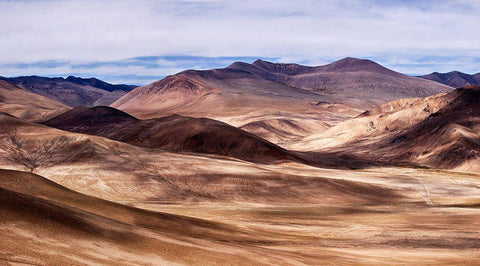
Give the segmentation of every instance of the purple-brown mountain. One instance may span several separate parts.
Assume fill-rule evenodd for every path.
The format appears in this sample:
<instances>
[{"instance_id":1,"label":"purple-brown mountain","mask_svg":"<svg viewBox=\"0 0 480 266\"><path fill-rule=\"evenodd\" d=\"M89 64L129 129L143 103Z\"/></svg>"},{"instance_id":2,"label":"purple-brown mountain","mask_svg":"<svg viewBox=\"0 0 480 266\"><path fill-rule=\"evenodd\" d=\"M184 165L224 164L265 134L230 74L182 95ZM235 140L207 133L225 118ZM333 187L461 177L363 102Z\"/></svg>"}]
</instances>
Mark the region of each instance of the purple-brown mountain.
<instances>
[{"instance_id":1,"label":"purple-brown mountain","mask_svg":"<svg viewBox=\"0 0 480 266\"><path fill-rule=\"evenodd\" d=\"M120 84L121 85L115 85L93 78L86 79L70 76L66 78L59 77L55 78L42 77L38 76L23 76L10 78L0 77L0 79L6 81L31 92L41 95L72 107L81 106L85 106L108 105L124 95L136 87L137 86Z\"/></svg>"},{"instance_id":2,"label":"purple-brown mountain","mask_svg":"<svg viewBox=\"0 0 480 266\"><path fill-rule=\"evenodd\" d=\"M430 80L438 82L452 87L458 88L470 85L480 85L480 73L472 75L464 73L457 71L451 71L453 72L443 73L433 72L433 73L419 77Z\"/></svg>"},{"instance_id":3,"label":"purple-brown mountain","mask_svg":"<svg viewBox=\"0 0 480 266\"><path fill-rule=\"evenodd\" d=\"M369 60L346 58L327 65L314 67L291 64L281 64L258 60L251 64L240 62L234 63L226 68L200 71L189 70L170 76L146 86L137 88L112 104L115 107L137 116L146 118L157 117L175 113L221 119L227 117L247 115L257 112L262 105L262 111L279 112L304 113L312 112L312 102L343 103L363 110L376 104L407 97L422 97L452 90L449 86L431 81L398 73Z\"/></svg>"}]
</instances>

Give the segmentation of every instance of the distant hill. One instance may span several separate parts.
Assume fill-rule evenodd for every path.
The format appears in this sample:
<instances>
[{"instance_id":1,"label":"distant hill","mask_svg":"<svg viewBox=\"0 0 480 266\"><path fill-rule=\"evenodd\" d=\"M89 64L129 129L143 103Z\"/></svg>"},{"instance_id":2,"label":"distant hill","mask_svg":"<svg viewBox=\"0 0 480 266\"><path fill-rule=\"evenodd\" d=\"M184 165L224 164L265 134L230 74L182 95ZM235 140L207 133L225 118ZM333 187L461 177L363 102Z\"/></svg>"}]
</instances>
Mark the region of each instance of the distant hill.
<instances>
[{"instance_id":1,"label":"distant hill","mask_svg":"<svg viewBox=\"0 0 480 266\"><path fill-rule=\"evenodd\" d=\"M98 106L89 108L85 107L78 107L42 123L48 126L68 131L106 137L112 139L139 146L151 148L158 148L171 151L184 151L222 155L239 158L244 160L265 163L279 160L296 158L291 153L257 136L219 121L205 118L195 118L176 115L146 120L140 120L126 113L110 107Z\"/></svg>"},{"instance_id":2,"label":"distant hill","mask_svg":"<svg viewBox=\"0 0 480 266\"><path fill-rule=\"evenodd\" d=\"M74 83L87 86L90 86L102 89L110 92L119 90L124 91L130 91L137 87L137 86L133 85L117 84L111 84L95 78L83 78L71 76L69 76L64 80Z\"/></svg>"},{"instance_id":3,"label":"distant hill","mask_svg":"<svg viewBox=\"0 0 480 266\"><path fill-rule=\"evenodd\" d=\"M189 70L170 76L146 86L137 88L115 102L111 106L128 112L138 117L151 118L175 113L187 115L202 116L217 119L245 115L256 112L260 109L273 111L297 113L314 112L315 108L311 103L316 102L343 103L362 109L368 108L380 103L407 97L422 97L452 90L449 86L426 80L397 73L369 60L346 58L327 65L314 67L291 64L281 64L258 60L251 64L240 62L234 63L226 68L200 71Z\"/></svg>"},{"instance_id":4,"label":"distant hill","mask_svg":"<svg viewBox=\"0 0 480 266\"><path fill-rule=\"evenodd\" d=\"M448 93L444 93L424 98L403 99L385 104L372 109L353 119L342 122L322 133L308 137L288 148L296 150L305 150L328 151L337 155L341 154L352 155L362 159L385 163L410 164L424 165L430 167L474 171L480 170L480 86L467 86Z\"/></svg>"},{"instance_id":5,"label":"distant hill","mask_svg":"<svg viewBox=\"0 0 480 266\"><path fill-rule=\"evenodd\" d=\"M24 89L2 80L0 80L0 111L29 121L42 121L57 115L69 109L69 107L61 103L37 94L28 91Z\"/></svg>"},{"instance_id":6,"label":"distant hill","mask_svg":"<svg viewBox=\"0 0 480 266\"><path fill-rule=\"evenodd\" d=\"M36 76L23 76L10 78L0 77L0 79L9 82L34 93L38 94L65 104L71 107L82 106L108 105L124 95L136 87L132 85L114 85L94 78L86 79L70 76L65 79L60 77L56 78L52 78Z\"/></svg>"},{"instance_id":7,"label":"distant hill","mask_svg":"<svg viewBox=\"0 0 480 266\"><path fill-rule=\"evenodd\" d=\"M464 73L457 71L451 71L453 72L443 73L434 72L428 75L418 76L421 78L427 79L451 86L457 88L458 88L470 85L480 85L480 73L472 75Z\"/></svg>"}]
</instances>

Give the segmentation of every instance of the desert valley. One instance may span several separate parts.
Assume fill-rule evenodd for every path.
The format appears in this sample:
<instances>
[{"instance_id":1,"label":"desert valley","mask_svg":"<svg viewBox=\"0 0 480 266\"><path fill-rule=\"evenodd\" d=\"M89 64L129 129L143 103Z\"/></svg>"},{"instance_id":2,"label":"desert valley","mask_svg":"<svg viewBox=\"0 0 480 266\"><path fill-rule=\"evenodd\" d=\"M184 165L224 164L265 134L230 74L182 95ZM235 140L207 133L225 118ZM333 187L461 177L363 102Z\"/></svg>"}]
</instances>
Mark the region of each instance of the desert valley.
<instances>
[{"instance_id":1,"label":"desert valley","mask_svg":"<svg viewBox=\"0 0 480 266\"><path fill-rule=\"evenodd\" d=\"M0 264L69 265L73 264L142 265L287 265L360 264L477 264L480 259L480 76L455 72L414 77L396 72L370 60L347 57L329 64L315 67L258 60L251 63L235 62L224 68L205 70L186 70L144 86L114 85L96 79L29 77L0 78Z\"/></svg>"}]
</instances>

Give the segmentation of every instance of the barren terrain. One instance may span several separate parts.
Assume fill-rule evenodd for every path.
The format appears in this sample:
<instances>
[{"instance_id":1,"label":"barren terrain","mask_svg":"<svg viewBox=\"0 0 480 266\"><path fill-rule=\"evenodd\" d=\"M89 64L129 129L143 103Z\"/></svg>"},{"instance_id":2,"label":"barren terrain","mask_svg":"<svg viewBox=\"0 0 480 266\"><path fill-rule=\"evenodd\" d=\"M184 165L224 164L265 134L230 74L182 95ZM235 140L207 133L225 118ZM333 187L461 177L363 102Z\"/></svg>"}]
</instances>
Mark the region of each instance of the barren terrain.
<instances>
[{"instance_id":1,"label":"barren terrain","mask_svg":"<svg viewBox=\"0 0 480 266\"><path fill-rule=\"evenodd\" d=\"M111 106L73 108L0 80L0 264L67 265L341 265L361 264L396 265L400 264L461 265L477 264L480 258L480 88L472 86L455 89L438 83L393 72L371 61L347 58L325 66L309 67L292 64L275 64L259 60L251 64L237 62L226 68L206 71L189 70L131 91ZM77 82L95 82L81 79Z\"/></svg>"},{"instance_id":2,"label":"barren terrain","mask_svg":"<svg viewBox=\"0 0 480 266\"><path fill-rule=\"evenodd\" d=\"M42 121L62 113L69 109L69 107L65 105L50 99L34 93L32 93L7 82L0 80L0 112L4 112L30 121Z\"/></svg>"},{"instance_id":3,"label":"barren terrain","mask_svg":"<svg viewBox=\"0 0 480 266\"><path fill-rule=\"evenodd\" d=\"M304 137L318 132L346 119L354 117L366 109L385 102L408 97L423 97L452 90L452 87L428 80L404 75L386 68L372 61L352 58L346 58L327 65L312 67L295 64L277 64L259 60L252 63L236 62L225 68L201 71L189 70L172 75L146 86L137 88L110 105L142 119L161 117L174 114L215 119L260 135L268 140L284 146L299 137ZM289 133L282 132L282 126L286 123L295 130Z\"/></svg>"},{"instance_id":4,"label":"barren terrain","mask_svg":"<svg viewBox=\"0 0 480 266\"><path fill-rule=\"evenodd\" d=\"M193 153L176 153L139 147L99 137L66 132L27 122L4 115L2 119L2 142L16 146L18 153L7 155L13 150L3 147L1 168L19 171L32 171L40 176L24 172L0 171L1 200L9 207L2 212L2 260L8 262L43 264L65 263L138 264L186 264L251 265L358 264L401 264L414 262L424 264L473 263L479 259L480 237L477 229L480 216L480 178L479 174L406 167L369 167L357 170L318 168L294 162L270 164L257 164L222 156Z\"/></svg>"}]
</instances>

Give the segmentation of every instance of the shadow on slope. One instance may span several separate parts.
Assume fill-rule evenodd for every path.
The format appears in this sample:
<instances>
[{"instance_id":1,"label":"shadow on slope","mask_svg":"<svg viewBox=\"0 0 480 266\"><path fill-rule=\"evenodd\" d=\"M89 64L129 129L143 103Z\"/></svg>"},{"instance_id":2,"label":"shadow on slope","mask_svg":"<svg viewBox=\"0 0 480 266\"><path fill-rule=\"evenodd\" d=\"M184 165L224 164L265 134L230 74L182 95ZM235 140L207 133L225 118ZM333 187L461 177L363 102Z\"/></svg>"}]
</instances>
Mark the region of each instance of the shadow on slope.
<instances>
[{"instance_id":1,"label":"shadow on slope","mask_svg":"<svg viewBox=\"0 0 480 266\"><path fill-rule=\"evenodd\" d=\"M352 156L371 161L376 161L380 164L396 164L425 165L431 167L472 171L480 171L480 87L475 86L458 89L449 93L422 99L416 99L394 102L390 111L388 104L379 107L367 112L356 118L330 129L332 131L349 127L351 131L356 124L357 130L361 128L363 132L342 133L346 136L345 141L326 149L318 149L318 152L330 152L338 156Z\"/></svg>"},{"instance_id":2,"label":"shadow on slope","mask_svg":"<svg viewBox=\"0 0 480 266\"><path fill-rule=\"evenodd\" d=\"M205 118L195 118L176 115L146 120L140 120L126 113L110 107L79 107L66 112L43 123L45 125L68 131L106 137L115 140L143 147L164 149L170 151L182 151L222 155L233 157L253 162L268 163L285 160L301 161L302 159L290 152L257 136L222 122Z\"/></svg>"},{"instance_id":3,"label":"shadow on slope","mask_svg":"<svg viewBox=\"0 0 480 266\"><path fill-rule=\"evenodd\" d=\"M251 236L235 227L205 220L177 215L143 210L99 199L75 192L35 174L18 171L0 169L0 220L3 232L0 237L2 244L7 252L0 254L0 260L25 263L33 263L39 259L43 262L56 263L70 263L77 261L106 264L116 264L130 260L134 264L144 261L144 256L150 257L150 263L163 261L164 258L189 264L209 261L219 265L234 261L238 262L250 260L238 254L229 254L222 251L214 251L202 248L195 243L202 240L204 244L217 246L236 243L252 247L255 242L261 243L256 236ZM103 256L104 252L109 252L109 256ZM20 247L14 248L19 243L23 243ZM28 241L24 240L27 235Z\"/></svg>"}]
</instances>

